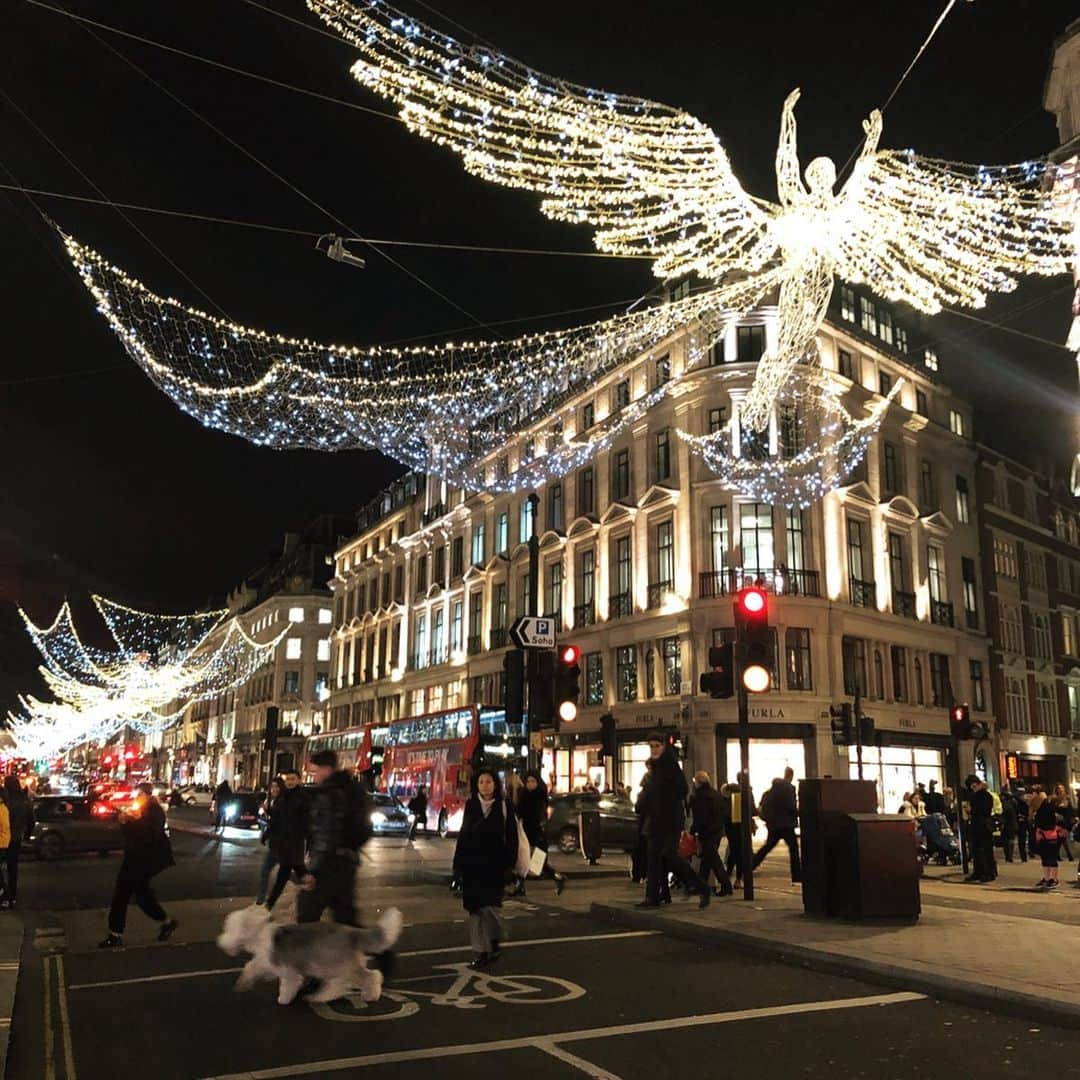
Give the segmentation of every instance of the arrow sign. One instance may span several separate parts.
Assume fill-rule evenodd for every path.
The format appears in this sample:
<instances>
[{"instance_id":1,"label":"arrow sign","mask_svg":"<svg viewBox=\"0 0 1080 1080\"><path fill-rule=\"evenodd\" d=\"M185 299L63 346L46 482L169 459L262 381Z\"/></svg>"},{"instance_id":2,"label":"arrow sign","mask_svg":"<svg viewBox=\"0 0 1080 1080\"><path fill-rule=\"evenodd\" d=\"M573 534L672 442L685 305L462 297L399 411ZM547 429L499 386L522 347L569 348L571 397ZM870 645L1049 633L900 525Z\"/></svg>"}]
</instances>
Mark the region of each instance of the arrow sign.
<instances>
[{"instance_id":1,"label":"arrow sign","mask_svg":"<svg viewBox=\"0 0 1080 1080\"><path fill-rule=\"evenodd\" d=\"M554 619L541 617L520 617L510 627L509 634L514 643L522 648L554 648L556 644L556 627Z\"/></svg>"}]
</instances>

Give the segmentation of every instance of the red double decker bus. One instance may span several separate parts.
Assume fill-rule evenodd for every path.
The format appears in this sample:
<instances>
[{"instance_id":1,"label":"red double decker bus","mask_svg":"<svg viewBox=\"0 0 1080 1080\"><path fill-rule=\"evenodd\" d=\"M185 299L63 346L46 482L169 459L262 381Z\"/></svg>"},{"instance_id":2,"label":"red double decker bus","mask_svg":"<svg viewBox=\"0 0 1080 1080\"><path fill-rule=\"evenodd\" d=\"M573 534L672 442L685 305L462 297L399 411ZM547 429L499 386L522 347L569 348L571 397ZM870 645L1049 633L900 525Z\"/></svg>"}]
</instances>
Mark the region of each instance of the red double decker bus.
<instances>
[{"instance_id":1,"label":"red double decker bus","mask_svg":"<svg viewBox=\"0 0 1080 1080\"><path fill-rule=\"evenodd\" d=\"M459 828L465 803L469 797L473 772L482 763L503 772L511 768L523 768L527 759L525 724L508 725L503 707L464 706L457 708L396 721L387 727L380 787L403 800L411 799L421 785L426 787L428 799L427 824L444 836Z\"/></svg>"},{"instance_id":2,"label":"red double decker bus","mask_svg":"<svg viewBox=\"0 0 1080 1080\"><path fill-rule=\"evenodd\" d=\"M370 723L308 738L305 745L305 762L317 751L329 749L337 752L340 769L355 770L357 775L365 779L372 790L377 787L382 765L385 741L388 728L386 724Z\"/></svg>"}]
</instances>

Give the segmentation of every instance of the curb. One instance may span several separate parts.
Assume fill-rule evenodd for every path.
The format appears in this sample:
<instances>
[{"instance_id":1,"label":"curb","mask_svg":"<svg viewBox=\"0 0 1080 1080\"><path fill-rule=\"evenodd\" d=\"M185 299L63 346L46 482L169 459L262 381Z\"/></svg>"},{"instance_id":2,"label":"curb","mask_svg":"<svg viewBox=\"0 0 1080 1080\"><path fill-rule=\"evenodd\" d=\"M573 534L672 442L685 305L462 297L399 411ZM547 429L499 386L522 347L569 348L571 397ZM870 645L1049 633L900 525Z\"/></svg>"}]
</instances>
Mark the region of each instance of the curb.
<instances>
[{"instance_id":1,"label":"curb","mask_svg":"<svg viewBox=\"0 0 1080 1080\"><path fill-rule=\"evenodd\" d=\"M722 926L709 927L682 922L678 919L625 909L616 905L593 903L589 909L592 918L632 929L652 929L672 937L702 945L722 944L767 958L795 963L811 970L867 979L892 987L919 992L937 998L1030 1020L1053 1023L1072 1029L1080 1029L1080 1005L993 986L981 986L944 974L930 974L912 967L832 953L816 948L771 940L763 936Z\"/></svg>"}]
</instances>

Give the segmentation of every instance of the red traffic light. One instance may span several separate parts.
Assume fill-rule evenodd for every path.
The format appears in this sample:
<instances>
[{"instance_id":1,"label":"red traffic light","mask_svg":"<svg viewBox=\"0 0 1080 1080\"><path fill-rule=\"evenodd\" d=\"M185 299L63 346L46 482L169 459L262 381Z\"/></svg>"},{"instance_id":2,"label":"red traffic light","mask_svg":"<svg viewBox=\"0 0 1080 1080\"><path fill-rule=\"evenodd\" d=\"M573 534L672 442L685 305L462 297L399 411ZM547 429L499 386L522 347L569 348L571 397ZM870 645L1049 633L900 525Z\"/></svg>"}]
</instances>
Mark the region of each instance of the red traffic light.
<instances>
[{"instance_id":1,"label":"red traffic light","mask_svg":"<svg viewBox=\"0 0 1080 1080\"><path fill-rule=\"evenodd\" d=\"M105 755L102 759L102 764L106 767L110 767L113 763L113 759L112 755Z\"/></svg>"},{"instance_id":2,"label":"red traffic light","mask_svg":"<svg viewBox=\"0 0 1080 1080\"><path fill-rule=\"evenodd\" d=\"M963 706L957 705L952 708L951 713L952 719L957 722L961 722L964 718L964 710Z\"/></svg>"},{"instance_id":3,"label":"red traffic light","mask_svg":"<svg viewBox=\"0 0 1080 1080\"><path fill-rule=\"evenodd\" d=\"M741 610L748 615L758 615L766 611L767 605L767 598L764 590L756 586L752 586L742 589L738 596L738 603Z\"/></svg>"},{"instance_id":4,"label":"red traffic light","mask_svg":"<svg viewBox=\"0 0 1080 1080\"><path fill-rule=\"evenodd\" d=\"M575 645L565 645L560 648L559 653L559 659L561 663L569 667L578 663L581 656L581 649Z\"/></svg>"},{"instance_id":5,"label":"red traffic light","mask_svg":"<svg viewBox=\"0 0 1080 1080\"><path fill-rule=\"evenodd\" d=\"M134 760L136 756L135 750L129 748L124 751L124 757L125 761L129 762Z\"/></svg>"}]
</instances>

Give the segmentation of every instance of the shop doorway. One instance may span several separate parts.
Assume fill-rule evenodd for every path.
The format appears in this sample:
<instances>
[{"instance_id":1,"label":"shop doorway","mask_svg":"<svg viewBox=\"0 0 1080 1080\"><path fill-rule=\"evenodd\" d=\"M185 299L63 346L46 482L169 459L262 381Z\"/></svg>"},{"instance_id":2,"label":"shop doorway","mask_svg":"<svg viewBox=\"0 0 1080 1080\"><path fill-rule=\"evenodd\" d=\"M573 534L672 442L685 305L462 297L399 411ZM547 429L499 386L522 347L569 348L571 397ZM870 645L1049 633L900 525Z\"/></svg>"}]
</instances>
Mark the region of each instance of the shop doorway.
<instances>
[{"instance_id":1,"label":"shop doorway","mask_svg":"<svg viewBox=\"0 0 1080 1080\"><path fill-rule=\"evenodd\" d=\"M945 783L945 755L942 750L924 747L894 746L863 746L863 779L872 781L876 784L879 812L893 814L899 811L905 795L914 791L920 782L928 792L931 779L939 792L944 789ZM852 750L849 762L849 778L858 779L858 764Z\"/></svg>"},{"instance_id":2,"label":"shop doorway","mask_svg":"<svg viewBox=\"0 0 1080 1080\"><path fill-rule=\"evenodd\" d=\"M755 801L759 804L763 795L771 786L774 779L783 777L786 767L794 771L794 783L797 790L799 781L806 778L806 745L803 739L778 738L774 739L751 739L749 746L750 783ZM737 738L728 738L726 742L726 776L729 781L738 776L740 764L740 746ZM765 826L755 818L755 830L764 836Z\"/></svg>"}]
</instances>

